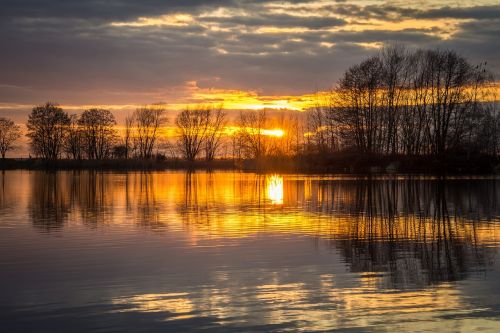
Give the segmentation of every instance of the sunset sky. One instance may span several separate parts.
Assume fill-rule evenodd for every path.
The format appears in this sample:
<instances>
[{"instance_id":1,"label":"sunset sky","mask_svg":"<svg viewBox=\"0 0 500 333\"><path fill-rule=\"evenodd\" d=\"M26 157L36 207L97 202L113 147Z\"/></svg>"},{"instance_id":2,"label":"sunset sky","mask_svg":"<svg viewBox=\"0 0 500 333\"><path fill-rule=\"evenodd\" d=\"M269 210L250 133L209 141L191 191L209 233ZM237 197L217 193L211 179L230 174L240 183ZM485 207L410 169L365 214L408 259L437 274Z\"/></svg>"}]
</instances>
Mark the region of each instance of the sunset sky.
<instances>
[{"instance_id":1,"label":"sunset sky","mask_svg":"<svg viewBox=\"0 0 500 333\"><path fill-rule=\"evenodd\" d=\"M499 51L500 7L498 0L458 1L343 1L303 0L289 1L229 0L145 0L141 1L125 0L2 0L0 6L0 116L8 116L23 123L31 107L49 100L61 103L70 110L83 108L87 105L106 105L118 114L137 105L162 101L168 103L173 109L182 107L184 103L223 102L226 109L285 108L299 110L305 108L313 98L316 91L329 90L347 67L376 52L381 45L395 42L411 47L430 47L453 48L474 62L487 61L491 70L498 76L500 69Z\"/></svg>"}]
</instances>

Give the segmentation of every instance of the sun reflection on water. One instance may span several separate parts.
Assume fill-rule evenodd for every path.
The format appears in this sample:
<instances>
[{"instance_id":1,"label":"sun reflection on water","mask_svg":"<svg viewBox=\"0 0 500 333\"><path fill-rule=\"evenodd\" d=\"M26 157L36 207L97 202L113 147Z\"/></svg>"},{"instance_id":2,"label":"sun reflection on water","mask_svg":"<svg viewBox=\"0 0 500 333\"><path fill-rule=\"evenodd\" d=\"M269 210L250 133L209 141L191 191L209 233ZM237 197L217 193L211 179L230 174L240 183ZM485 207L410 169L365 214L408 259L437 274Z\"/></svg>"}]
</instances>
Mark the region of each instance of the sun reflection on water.
<instances>
[{"instance_id":1,"label":"sun reflection on water","mask_svg":"<svg viewBox=\"0 0 500 333\"><path fill-rule=\"evenodd\" d=\"M168 312L175 315L175 319L191 318L192 317L191 313L194 309L192 302L189 298L189 294L185 293L165 293L161 294L147 294L137 295L130 297L124 297L113 299L111 304L127 306L125 308L118 311L123 312Z\"/></svg>"},{"instance_id":2,"label":"sun reflection on water","mask_svg":"<svg viewBox=\"0 0 500 333\"><path fill-rule=\"evenodd\" d=\"M282 205L283 203L284 192L283 187L283 177L278 175L269 175L271 176L266 176L266 182L267 196L270 201L271 199L271 203L277 205Z\"/></svg>"}]
</instances>

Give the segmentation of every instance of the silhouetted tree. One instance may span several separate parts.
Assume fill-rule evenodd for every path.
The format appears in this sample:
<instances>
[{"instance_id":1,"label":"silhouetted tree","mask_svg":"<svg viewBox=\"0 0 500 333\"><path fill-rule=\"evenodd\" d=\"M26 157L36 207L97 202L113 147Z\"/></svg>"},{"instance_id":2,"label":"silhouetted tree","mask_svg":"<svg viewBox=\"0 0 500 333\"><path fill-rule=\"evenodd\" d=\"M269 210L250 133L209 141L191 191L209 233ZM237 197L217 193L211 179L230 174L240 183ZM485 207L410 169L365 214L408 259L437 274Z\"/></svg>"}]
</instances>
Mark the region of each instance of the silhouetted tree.
<instances>
[{"instance_id":1,"label":"silhouetted tree","mask_svg":"<svg viewBox=\"0 0 500 333\"><path fill-rule=\"evenodd\" d=\"M325 138L332 137L338 132L341 147L365 153L418 155L429 154L441 156L453 151L480 152L485 150L480 148L479 141L484 140L484 133L492 131L490 126L486 126L485 118L490 117L487 111L488 106L485 102L492 76L485 68L485 64L473 65L454 51L430 50L409 51L399 46L390 46L381 50L380 54L351 67L344 74L326 103L309 111L308 124L311 140L320 150L325 144Z\"/></svg>"},{"instance_id":2,"label":"silhouetted tree","mask_svg":"<svg viewBox=\"0 0 500 333\"><path fill-rule=\"evenodd\" d=\"M240 129L238 134L240 137L239 143L242 145L241 150L243 153L244 157L257 159L266 155L267 154L268 146L263 134L267 121L266 109L255 111L246 111L240 113L239 125Z\"/></svg>"},{"instance_id":3,"label":"silhouetted tree","mask_svg":"<svg viewBox=\"0 0 500 333\"><path fill-rule=\"evenodd\" d=\"M84 149L88 159L102 159L110 156L112 146L116 136L116 131L113 127L116 123L114 116L109 110L103 109L93 108L84 111L77 122L81 128L85 144Z\"/></svg>"},{"instance_id":4,"label":"silhouetted tree","mask_svg":"<svg viewBox=\"0 0 500 333\"><path fill-rule=\"evenodd\" d=\"M201 151L205 142L209 126L210 112L210 108L201 107L196 108L188 108L184 110L177 116L175 121L178 133L178 145L182 154L187 160L192 161L196 159Z\"/></svg>"},{"instance_id":5,"label":"silhouetted tree","mask_svg":"<svg viewBox=\"0 0 500 333\"><path fill-rule=\"evenodd\" d=\"M33 108L28 120L27 125L28 130L27 135L30 140L31 149L35 155L47 159L59 159L64 143L67 132L67 128L70 123L70 117L64 112L62 108L53 103L48 102L48 103Z\"/></svg>"},{"instance_id":6,"label":"silhouetted tree","mask_svg":"<svg viewBox=\"0 0 500 333\"><path fill-rule=\"evenodd\" d=\"M78 124L78 115L70 115L70 123L68 126L64 149L68 158L77 159L81 159L83 154L84 145L84 141L83 134L81 128Z\"/></svg>"},{"instance_id":7,"label":"silhouetted tree","mask_svg":"<svg viewBox=\"0 0 500 333\"><path fill-rule=\"evenodd\" d=\"M275 135L268 138L269 144L268 154L277 157L294 156L298 154L302 149L304 134L301 124L303 121L301 112L288 110L286 111L278 111L278 114L273 117L270 117L268 126L272 129L279 130L278 135Z\"/></svg>"},{"instance_id":8,"label":"silhouetted tree","mask_svg":"<svg viewBox=\"0 0 500 333\"><path fill-rule=\"evenodd\" d=\"M214 159L220 146L222 142L222 138L224 134L223 130L227 122L226 119L226 114L223 110L221 105L217 106L209 106L208 125L204 146L205 146L205 156L206 160L210 161Z\"/></svg>"},{"instance_id":9,"label":"silhouetted tree","mask_svg":"<svg viewBox=\"0 0 500 333\"><path fill-rule=\"evenodd\" d=\"M347 140L353 140L355 145L361 152L370 153L377 153L382 152L381 138L383 138L383 113L381 107L380 91L382 83L382 75L383 69L381 60L377 57L373 57L363 61L361 64L350 67L341 80L337 91L338 97L337 104L340 106L336 109L337 113L335 118L339 125L345 129L344 138Z\"/></svg>"},{"instance_id":10,"label":"silhouetted tree","mask_svg":"<svg viewBox=\"0 0 500 333\"><path fill-rule=\"evenodd\" d=\"M157 142L160 127L167 123L166 112L166 107L162 104L154 104L152 105L136 109L133 115L135 124L134 135L135 147L140 157L145 158L151 158L153 154L153 150Z\"/></svg>"},{"instance_id":11,"label":"silhouetted tree","mask_svg":"<svg viewBox=\"0 0 500 333\"><path fill-rule=\"evenodd\" d=\"M129 158L131 154L133 149L132 142L132 133L134 121L134 117L129 115L125 118L125 123L124 138L123 143L124 151L124 156L125 158Z\"/></svg>"},{"instance_id":12,"label":"silhouetted tree","mask_svg":"<svg viewBox=\"0 0 500 333\"><path fill-rule=\"evenodd\" d=\"M20 126L16 124L10 119L4 117L0 117L0 150L1 158L4 159L7 151L14 149L14 145L15 141L21 137L21 133Z\"/></svg>"},{"instance_id":13,"label":"silhouetted tree","mask_svg":"<svg viewBox=\"0 0 500 333\"><path fill-rule=\"evenodd\" d=\"M125 159L128 158L128 150L126 146L121 144L122 145L118 145L114 146L113 145L112 152L113 157L122 159L125 158Z\"/></svg>"}]
</instances>

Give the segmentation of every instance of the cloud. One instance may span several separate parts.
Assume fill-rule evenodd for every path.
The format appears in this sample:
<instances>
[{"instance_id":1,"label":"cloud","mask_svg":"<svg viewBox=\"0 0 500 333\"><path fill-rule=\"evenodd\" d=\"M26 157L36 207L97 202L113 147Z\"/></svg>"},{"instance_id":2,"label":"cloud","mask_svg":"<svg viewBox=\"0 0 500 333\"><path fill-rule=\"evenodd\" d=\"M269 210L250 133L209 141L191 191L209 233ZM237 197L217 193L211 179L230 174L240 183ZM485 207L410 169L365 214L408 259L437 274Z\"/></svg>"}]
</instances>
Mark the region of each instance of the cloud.
<instances>
[{"instance_id":1,"label":"cloud","mask_svg":"<svg viewBox=\"0 0 500 333\"><path fill-rule=\"evenodd\" d=\"M282 14L268 14L257 14L249 16L219 17L212 17L202 18L202 22L215 23L219 24L224 27L230 27L236 25L240 25L248 27L258 27L258 26L283 28L284 27L292 28L293 27L298 28L321 29L345 25L347 22L342 19L334 17L324 17L316 15L302 16Z\"/></svg>"},{"instance_id":2,"label":"cloud","mask_svg":"<svg viewBox=\"0 0 500 333\"><path fill-rule=\"evenodd\" d=\"M500 5L496 5L494 6L482 6L460 7L448 7L448 6L436 9L425 11L421 11L416 13L415 17L420 18L446 18L469 19L481 20L484 19L500 19Z\"/></svg>"},{"instance_id":3,"label":"cloud","mask_svg":"<svg viewBox=\"0 0 500 333\"><path fill-rule=\"evenodd\" d=\"M149 0L140 1L124 0L64 0L3 0L0 5L0 42L3 46L0 56L0 103L40 103L46 100L77 104L137 104L164 100L168 102L189 97L179 90L188 82L197 81L201 88L232 89L257 92L266 95L302 94L331 87L347 67L376 52L378 47L388 43L398 42L413 47L440 47L453 48L466 55L473 62L487 61L497 73L500 66L498 36L500 29L499 6L483 2L475 6L461 7L442 5L437 1L427 1L425 6L411 7L404 2L378 3L360 1L352 2L312 1L176 0L171 1Z\"/></svg>"}]
</instances>

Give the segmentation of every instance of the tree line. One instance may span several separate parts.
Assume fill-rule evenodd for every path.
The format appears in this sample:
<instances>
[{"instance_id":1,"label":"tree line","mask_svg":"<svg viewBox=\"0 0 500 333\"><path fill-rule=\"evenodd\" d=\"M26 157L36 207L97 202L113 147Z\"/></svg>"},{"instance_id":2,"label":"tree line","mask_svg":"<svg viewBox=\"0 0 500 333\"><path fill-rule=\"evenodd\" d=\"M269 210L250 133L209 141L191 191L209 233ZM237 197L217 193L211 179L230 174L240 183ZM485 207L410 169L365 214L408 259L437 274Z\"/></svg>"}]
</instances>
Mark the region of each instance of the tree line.
<instances>
[{"instance_id":1,"label":"tree line","mask_svg":"<svg viewBox=\"0 0 500 333\"><path fill-rule=\"evenodd\" d=\"M242 159L258 159L270 156L288 157L317 155L326 156L347 151L370 155L391 156L434 156L482 154L497 156L500 146L498 131L500 127L500 117L495 109L494 80L485 63L475 65L452 50L410 50L400 46L390 46L382 49L378 54L350 67L331 91L318 96L317 103L304 112L259 110L242 112L231 120L221 105L199 105L187 107L177 114L169 128L167 107L162 103L138 107L119 127L112 111L100 108L90 108L77 115L70 115L54 102L33 107L26 125L31 151L36 157L47 159L84 159L135 158L148 159L165 156L179 157L192 161L202 158L209 161L219 157ZM21 128L8 118L0 118L0 153L3 159L7 151L12 150L21 135ZM173 126L176 133L166 133Z\"/></svg>"},{"instance_id":2,"label":"tree line","mask_svg":"<svg viewBox=\"0 0 500 333\"><path fill-rule=\"evenodd\" d=\"M363 153L386 155L411 155L409 156L482 153L496 155L499 147L498 134L500 119L492 103L484 102L496 100L492 93L494 82L492 74L486 69L486 63L474 65L462 56L451 50L408 50L400 46L392 46L385 48L377 55L349 68L341 78L335 89L315 108L310 112L308 124L310 132L308 139L309 148L323 153L348 149Z\"/></svg>"},{"instance_id":3,"label":"tree line","mask_svg":"<svg viewBox=\"0 0 500 333\"><path fill-rule=\"evenodd\" d=\"M149 158L153 157L160 130L166 122L166 108L162 105L154 105L137 108L131 116L126 116L123 134L119 133L116 120L113 114L110 110L99 108L91 108L84 111L79 115L68 115L58 104L50 103L34 107L28 119L27 126L27 136L30 140L31 151L38 157L52 160L61 158L78 159L93 159L100 160L114 157L125 158L135 157L142 158Z\"/></svg>"},{"instance_id":4,"label":"tree line","mask_svg":"<svg viewBox=\"0 0 500 333\"><path fill-rule=\"evenodd\" d=\"M36 156L45 159L53 160L62 158L75 159L88 159L99 160L113 158L133 158L150 159L161 155L159 151L161 147L168 150L174 149L164 142L166 125L168 124L167 109L164 104L154 104L138 108L130 115L126 117L123 128L118 128L116 120L113 114L110 110L99 108L91 108L84 111L79 115L69 115L57 104L49 102L33 108L27 123L27 136L30 141L31 152ZM175 119L176 131L176 141L174 145L184 158L191 161L196 159L203 153L207 160L214 159L220 146L223 133L222 129L226 124L226 113L219 107L210 105L187 108L179 113Z\"/></svg>"},{"instance_id":5,"label":"tree line","mask_svg":"<svg viewBox=\"0 0 500 333\"><path fill-rule=\"evenodd\" d=\"M123 126L118 126L115 117L111 111L103 108L90 108L77 115L70 115L55 103L48 102L32 109L26 125L31 153L36 157L49 160L64 159L80 160L84 159L99 160L114 158L135 158L144 159L174 157L192 161L202 158L209 161L222 156L237 158L258 158L271 155L290 155L296 151L297 143L293 151L289 135L274 139L268 134L269 128L284 128L279 133L292 132L293 125L298 127L298 118L295 114L289 117L284 114L277 118L268 116L266 110L241 112L235 124L230 125L228 116L221 105L197 105L188 107L178 113L173 122L174 133L169 133L169 122L165 104L154 104L141 107L125 118ZM11 120L0 117L0 151L4 158L6 152L15 148L14 144L21 136L21 128Z\"/></svg>"}]
</instances>

